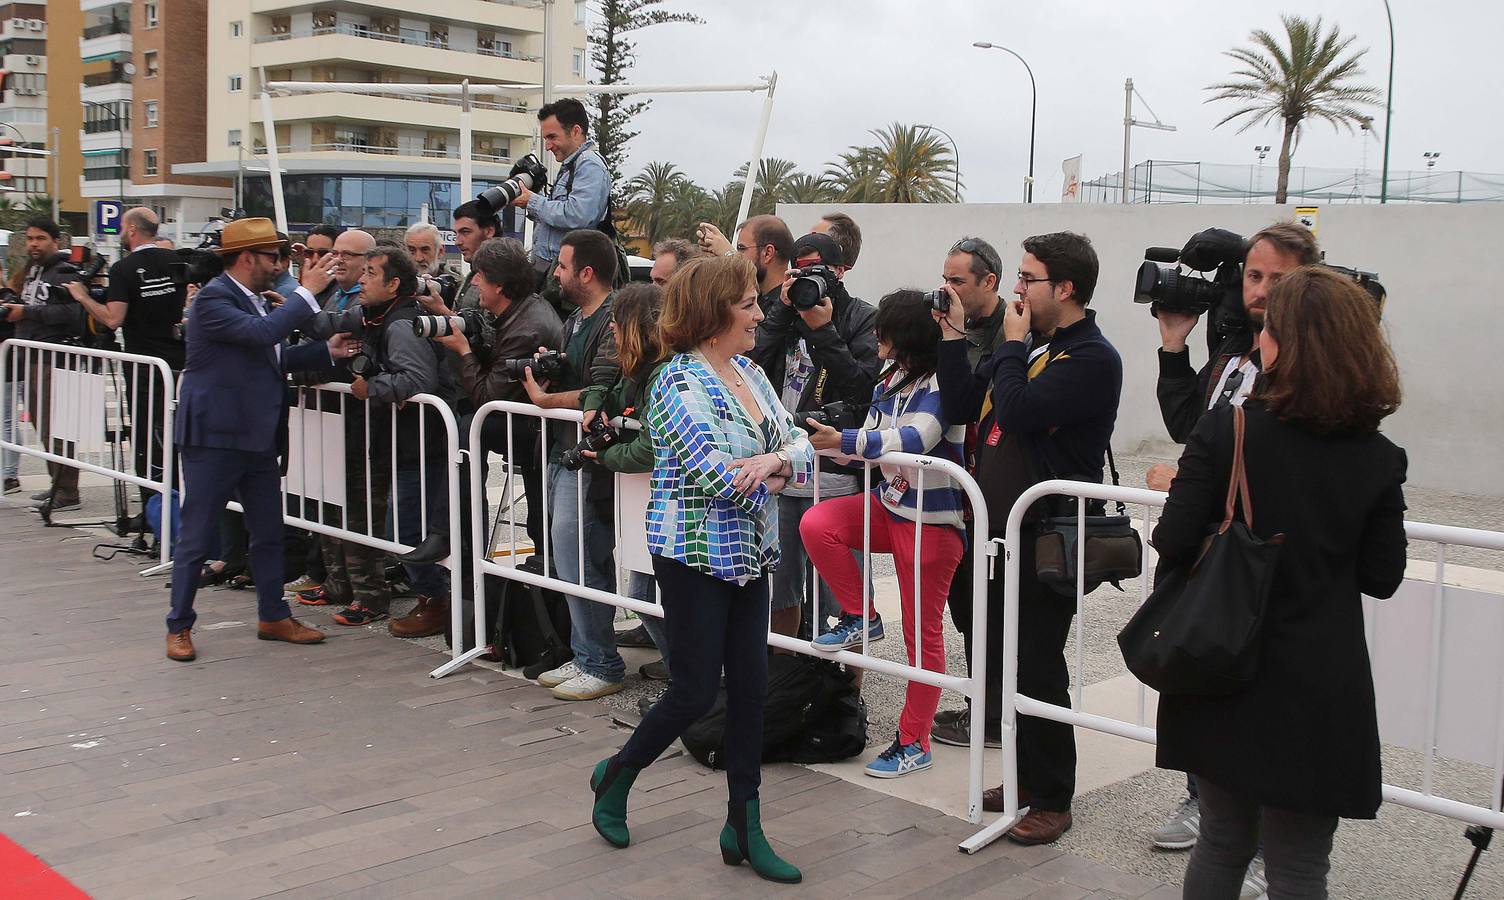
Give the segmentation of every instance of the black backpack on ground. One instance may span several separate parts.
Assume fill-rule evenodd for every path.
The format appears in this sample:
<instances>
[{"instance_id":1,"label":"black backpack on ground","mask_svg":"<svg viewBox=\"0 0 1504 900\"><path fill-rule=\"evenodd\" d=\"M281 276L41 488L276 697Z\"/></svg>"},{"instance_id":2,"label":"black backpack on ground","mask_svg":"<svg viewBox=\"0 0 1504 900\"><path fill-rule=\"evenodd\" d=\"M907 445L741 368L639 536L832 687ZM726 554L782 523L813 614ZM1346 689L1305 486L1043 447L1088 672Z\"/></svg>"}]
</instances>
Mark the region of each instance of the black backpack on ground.
<instances>
[{"instance_id":1,"label":"black backpack on ground","mask_svg":"<svg viewBox=\"0 0 1504 900\"><path fill-rule=\"evenodd\" d=\"M514 580L487 575L485 581L487 634L491 634L493 643L506 666L521 669L525 677L532 679L571 660L573 656L569 643L571 623L567 602L562 594ZM520 569L538 574L542 571L542 559L535 555L520 565Z\"/></svg>"},{"instance_id":2,"label":"black backpack on ground","mask_svg":"<svg viewBox=\"0 0 1504 900\"><path fill-rule=\"evenodd\" d=\"M866 743L866 709L853 682L853 676L834 662L797 655L770 653L768 663L768 685L764 711L762 761L830 762L860 754ZM723 768L727 701L726 691L722 687L709 713L684 731L680 739L693 757L713 769Z\"/></svg>"}]
</instances>

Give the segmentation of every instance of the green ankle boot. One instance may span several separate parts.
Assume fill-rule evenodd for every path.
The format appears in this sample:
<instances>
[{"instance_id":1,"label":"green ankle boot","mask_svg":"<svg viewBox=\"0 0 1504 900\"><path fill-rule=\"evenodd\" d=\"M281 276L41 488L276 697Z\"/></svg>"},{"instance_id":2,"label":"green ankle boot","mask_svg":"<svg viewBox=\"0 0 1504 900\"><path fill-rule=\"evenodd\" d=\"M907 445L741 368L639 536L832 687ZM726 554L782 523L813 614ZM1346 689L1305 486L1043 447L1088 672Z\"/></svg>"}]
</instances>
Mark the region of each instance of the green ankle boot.
<instances>
[{"instance_id":1,"label":"green ankle boot","mask_svg":"<svg viewBox=\"0 0 1504 900\"><path fill-rule=\"evenodd\" d=\"M595 768L589 783L596 796L592 812L592 822L597 832L615 847L622 848L629 845L630 837L626 822L626 804L629 791L640 770L623 766L614 757L601 761Z\"/></svg>"},{"instance_id":2,"label":"green ankle boot","mask_svg":"<svg viewBox=\"0 0 1504 900\"><path fill-rule=\"evenodd\" d=\"M760 878L781 883L792 884L802 882L801 871L777 856L767 841L760 824L759 800L753 799L743 804L728 802L728 819L720 835L720 846L724 862L728 865L737 866L745 859Z\"/></svg>"}]
</instances>

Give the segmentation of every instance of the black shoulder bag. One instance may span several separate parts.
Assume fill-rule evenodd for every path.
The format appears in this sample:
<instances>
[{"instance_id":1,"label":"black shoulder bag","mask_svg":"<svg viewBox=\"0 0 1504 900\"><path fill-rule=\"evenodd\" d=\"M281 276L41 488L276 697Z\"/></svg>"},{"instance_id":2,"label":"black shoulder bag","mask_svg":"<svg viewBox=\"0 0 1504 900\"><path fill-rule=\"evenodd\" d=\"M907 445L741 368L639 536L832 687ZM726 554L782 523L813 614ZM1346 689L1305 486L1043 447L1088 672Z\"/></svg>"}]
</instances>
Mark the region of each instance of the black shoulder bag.
<instances>
[{"instance_id":1,"label":"black shoulder bag","mask_svg":"<svg viewBox=\"0 0 1504 900\"><path fill-rule=\"evenodd\" d=\"M1079 544L1084 539L1084 593L1090 593L1106 581L1121 590L1121 581L1142 574L1143 542L1122 502L1117 502L1117 515L1087 514L1084 518L1084 532L1077 515L1047 516L1036 525L1035 553L1036 575L1042 584L1063 595L1074 597L1078 580ZM1106 455L1114 487L1119 484L1119 476L1109 445Z\"/></svg>"},{"instance_id":2,"label":"black shoulder bag","mask_svg":"<svg viewBox=\"0 0 1504 900\"><path fill-rule=\"evenodd\" d=\"M1234 693L1249 684L1257 674L1261 631L1283 533L1262 541L1252 531L1253 518L1244 458L1244 410L1234 406L1234 451L1223 520L1205 540L1194 563L1161 572L1149 597L1116 638L1128 669L1143 683L1167 695L1217 696ZM1235 505L1241 501L1243 521L1235 521Z\"/></svg>"}]
</instances>

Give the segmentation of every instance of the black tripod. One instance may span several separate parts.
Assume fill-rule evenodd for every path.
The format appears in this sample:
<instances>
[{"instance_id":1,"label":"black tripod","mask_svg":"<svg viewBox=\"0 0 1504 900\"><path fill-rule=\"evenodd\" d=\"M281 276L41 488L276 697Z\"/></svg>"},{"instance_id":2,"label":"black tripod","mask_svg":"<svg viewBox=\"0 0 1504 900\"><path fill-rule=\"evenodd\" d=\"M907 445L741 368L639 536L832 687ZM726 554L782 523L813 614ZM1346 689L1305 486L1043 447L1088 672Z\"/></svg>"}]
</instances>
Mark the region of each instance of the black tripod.
<instances>
[{"instance_id":1,"label":"black tripod","mask_svg":"<svg viewBox=\"0 0 1504 900\"><path fill-rule=\"evenodd\" d=\"M1474 850L1465 868L1454 896L1454 900L1461 900L1469 884L1482 853L1489 848L1494 832L1492 827L1476 825L1470 825L1465 829L1464 836L1474 845Z\"/></svg>"}]
</instances>

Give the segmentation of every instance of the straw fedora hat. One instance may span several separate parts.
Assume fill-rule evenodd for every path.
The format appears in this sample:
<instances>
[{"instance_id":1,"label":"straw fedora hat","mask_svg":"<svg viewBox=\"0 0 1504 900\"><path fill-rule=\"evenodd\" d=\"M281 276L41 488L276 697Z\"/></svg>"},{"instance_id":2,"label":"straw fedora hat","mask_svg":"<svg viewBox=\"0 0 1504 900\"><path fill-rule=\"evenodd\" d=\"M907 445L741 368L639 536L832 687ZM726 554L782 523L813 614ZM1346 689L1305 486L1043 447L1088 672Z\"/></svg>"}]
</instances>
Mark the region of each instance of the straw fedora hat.
<instances>
[{"instance_id":1,"label":"straw fedora hat","mask_svg":"<svg viewBox=\"0 0 1504 900\"><path fill-rule=\"evenodd\" d=\"M268 218L259 217L239 219L228 223L223 227L220 236L220 245L215 252L223 254L266 247L279 247L287 242L278 236L274 223Z\"/></svg>"}]
</instances>

